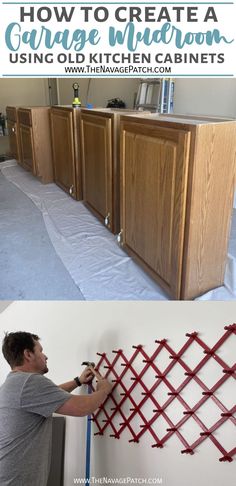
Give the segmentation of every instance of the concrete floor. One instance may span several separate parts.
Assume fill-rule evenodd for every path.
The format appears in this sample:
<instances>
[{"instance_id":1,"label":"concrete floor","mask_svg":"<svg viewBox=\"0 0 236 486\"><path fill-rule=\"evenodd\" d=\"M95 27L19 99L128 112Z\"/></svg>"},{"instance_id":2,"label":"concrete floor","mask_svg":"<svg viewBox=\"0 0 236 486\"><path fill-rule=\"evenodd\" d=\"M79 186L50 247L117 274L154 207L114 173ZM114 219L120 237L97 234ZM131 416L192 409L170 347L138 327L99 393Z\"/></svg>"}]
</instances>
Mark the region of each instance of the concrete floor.
<instances>
[{"instance_id":1,"label":"concrete floor","mask_svg":"<svg viewBox=\"0 0 236 486\"><path fill-rule=\"evenodd\" d=\"M41 213L31 200L10 182L6 180L0 172L0 277L0 300L84 300L83 296L59 257L56 253L48 235Z\"/></svg>"}]
</instances>

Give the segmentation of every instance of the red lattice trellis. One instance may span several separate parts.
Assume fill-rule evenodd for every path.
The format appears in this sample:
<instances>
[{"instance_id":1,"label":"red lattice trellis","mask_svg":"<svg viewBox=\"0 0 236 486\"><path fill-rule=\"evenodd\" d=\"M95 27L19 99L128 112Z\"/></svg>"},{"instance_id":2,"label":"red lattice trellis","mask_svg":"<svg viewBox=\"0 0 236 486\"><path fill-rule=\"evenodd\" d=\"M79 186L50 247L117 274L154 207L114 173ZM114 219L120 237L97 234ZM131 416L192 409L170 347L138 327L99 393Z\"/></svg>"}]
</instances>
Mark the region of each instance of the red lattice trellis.
<instances>
[{"instance_id":1,"label":"red lattice trellis","mask_svg":"<svg viewBox=\"0 0 236 486\"><path fill-rule=\"evenodd\" d=\"M187 340L177 354L169 345L167 339L156 340L157 347L151 356L147 355L142 345L132 346L134 350L133 354L129 360L121 349L112 351L115 355L114 359L109 361L105 353L97 353L100 358L96 369L104 374L102 367L107 370L105 376L114 382L112 392L91 419L96 425L98 430L94 435L102 435L109 426L113 433L109 436L119 439L124 430L129 431L131 438L128 442L138 442L145 433L149 432L154 440L152 448L162 448L169 438L175 433L185 448L180 453L187 454L194 454L194 450L208 437L223 455L218 460L231 462L236 451L236 446L228 451L223 447L214 433L227 421L231 424L236 424L236 419L234 415L236 411L236 405L230 408L224 405L217 395L220 388L227 380L236 378L236 364L230 367L221 358L217 353L227 339L236 334L236 323L224 328L225 332L215 345L210 348L202 340L197 332L186 333ZM222 377L211 387L207 386L200 377L202 369L210 360L214 360L222 369ZM199 416L199 410L210 399L219 409L219 419L208 428ZM181 394L191 382L196 382L201 389L201 398L191 408ZM184 360L184 354L193 344L197 344L204 355L192 370ZM187 441L181 429L191 418L200 429L198 437L192 444ZM182 418L175 423L168 414L168 407L173 401L177 401L183 407ZM180 385L174 386L169 377L178 363L182 367L183 377ZM154 393L162 383L169 389L166 400L161 406ZM162 350L168 351L170 362L162 372L157 365L158 357ZM161 415L167 426L166 431L161 438L158 433L155 425ZM150 370L155 371L155 382L149 389L145 383L145 374ZM151 400L152 406L152 417L146 417L144 411L147 400ZM134 393L138 384L142 389L142 398L138 404ZM134 429L133 418L141 422L138 433ZM137 358L141 359L142 365L141 371L136 371ZM117 425L115 418L119 414L122 418L122 422ZM130 387L125 384L128 376L132 383ZM122 366L121 371L117 371L118 366ZM127 404L129 412L127 415Z\"/></svg>"}]
</instances>

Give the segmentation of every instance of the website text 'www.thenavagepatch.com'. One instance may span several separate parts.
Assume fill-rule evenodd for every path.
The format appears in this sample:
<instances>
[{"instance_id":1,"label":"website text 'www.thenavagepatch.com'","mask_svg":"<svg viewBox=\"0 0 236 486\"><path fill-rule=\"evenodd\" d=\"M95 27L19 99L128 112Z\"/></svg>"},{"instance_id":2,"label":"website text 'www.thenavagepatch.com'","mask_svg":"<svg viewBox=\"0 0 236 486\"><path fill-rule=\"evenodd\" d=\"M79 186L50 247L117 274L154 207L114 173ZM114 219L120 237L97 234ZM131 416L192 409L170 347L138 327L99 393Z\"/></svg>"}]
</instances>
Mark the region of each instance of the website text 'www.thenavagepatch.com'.
<instances>
[{"instance_id":1,"label":"website text 'www.thenavagepatch.com'","mask_svg":"<svg viewBox=\"0 0 236 486\"><path fill-rule=\"evenodd\" d=\"M91 478L74 478L73 483L74 484L90 484L104 486L108 484L109 485L149 485L147 486L156 485L162 485L163 483L163 478L161 477L149 477L151 478L143 477L131 477L129 476L125 477L113 478L105 476L106 477L96 477L92 476Z\"/></svg>"}]
</instances>

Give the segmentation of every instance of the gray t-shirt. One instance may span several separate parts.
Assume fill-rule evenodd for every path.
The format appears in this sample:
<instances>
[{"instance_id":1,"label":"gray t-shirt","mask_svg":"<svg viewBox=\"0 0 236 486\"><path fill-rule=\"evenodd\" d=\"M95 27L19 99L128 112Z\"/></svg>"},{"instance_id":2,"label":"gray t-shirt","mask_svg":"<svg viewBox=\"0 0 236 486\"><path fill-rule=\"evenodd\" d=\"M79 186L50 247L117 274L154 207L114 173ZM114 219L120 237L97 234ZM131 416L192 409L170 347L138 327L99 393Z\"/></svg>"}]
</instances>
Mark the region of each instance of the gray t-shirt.
<instances>
[{"instance_id":1,"label":"gray t-shirt","mask_svg":"<svg viewBox=\"0 0 236 486\"><path fill-rule=\"evenodd\" d=\"M0 388L0 486L46 486L49 472L51 456L52 414L71 397L70 393L66 392L55 385L51 380L40 374L23 372L18 371L9 373L4 383Z\"/></svg>"}]
</instances>

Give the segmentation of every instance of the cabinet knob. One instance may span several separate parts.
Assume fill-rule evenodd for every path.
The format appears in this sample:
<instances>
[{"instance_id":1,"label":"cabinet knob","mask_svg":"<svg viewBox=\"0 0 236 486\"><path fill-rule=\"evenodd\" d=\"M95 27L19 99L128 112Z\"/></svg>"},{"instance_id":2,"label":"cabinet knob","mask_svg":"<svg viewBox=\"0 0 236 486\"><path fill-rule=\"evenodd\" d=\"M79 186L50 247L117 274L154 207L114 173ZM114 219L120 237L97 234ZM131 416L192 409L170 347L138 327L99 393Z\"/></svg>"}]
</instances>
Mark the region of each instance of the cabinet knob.
<instances>
[{"instance_id":1,"label":"cabinet knob","mask_svg":"<svg viewBox=\"0 0 236 486\"><path fill-rule=\"evenodd\" d=\"M110 214L109 212L105 218L104 223L105 221L105 226L110 227Z\"/></svg>"},{"instance_id":2,"label":"cabinet knob","mask_svg":"<svg viewBox=\"0 0 236 486\"><path fill-rule=\"evenodd\" d=\"M71 187L69 189L69 194L72 195L73 193L74 186L72 184Z\"/></svg>"},{"instance_id":3,"label":"cabinet knob","mask_svg":"<svg viewBox=\"0 0 236 486\"><path fill-rule=\"evenodd\" d=\"M121 230L117 236L117 241L120 246L123 246L123 230Z\"/></svg>"},{"instance_id":4,"label":"cabinet knob","mask_svg":"<svg viewBox=\"0 0 236 486\"><path fill-rule=\"evenodd\" d=\"M14 133L15 132L15 128L13 126L12 128L12 132Z\"/></svg>"}]
</instances>

